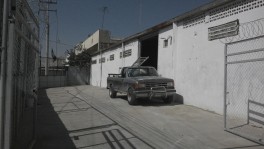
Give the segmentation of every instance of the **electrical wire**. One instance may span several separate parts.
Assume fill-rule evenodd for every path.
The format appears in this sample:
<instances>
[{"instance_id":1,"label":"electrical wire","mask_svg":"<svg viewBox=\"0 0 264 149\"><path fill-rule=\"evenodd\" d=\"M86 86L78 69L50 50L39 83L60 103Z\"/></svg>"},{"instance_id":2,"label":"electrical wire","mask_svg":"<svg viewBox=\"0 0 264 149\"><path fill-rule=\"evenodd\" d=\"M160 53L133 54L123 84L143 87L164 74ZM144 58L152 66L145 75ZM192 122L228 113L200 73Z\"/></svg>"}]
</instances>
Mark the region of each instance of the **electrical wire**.
<instances>
[{"instance_id":1,"label":"electrical wire","mask_svg":"<svg viewBox=\"0 0 264 149\"><path fill-rule=\"evenodd\" d=\"M66 45L64 46L74 47L74 45L69 44L61 42L58 40L59 41L49 40L51 42L56 43L60 45Z\"/></svg>"}]
</instances>

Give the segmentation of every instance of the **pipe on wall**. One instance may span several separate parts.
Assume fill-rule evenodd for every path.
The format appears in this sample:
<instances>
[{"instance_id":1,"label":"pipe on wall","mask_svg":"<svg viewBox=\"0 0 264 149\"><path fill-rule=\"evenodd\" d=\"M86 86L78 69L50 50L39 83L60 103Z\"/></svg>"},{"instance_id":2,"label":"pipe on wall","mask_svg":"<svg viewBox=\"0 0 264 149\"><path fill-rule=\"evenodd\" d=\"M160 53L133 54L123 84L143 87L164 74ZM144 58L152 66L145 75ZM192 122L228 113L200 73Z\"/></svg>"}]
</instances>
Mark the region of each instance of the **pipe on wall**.
<instances>
[{"instance_id":1,"label":"pipe on wall","mask_svg":"<svg viewBox=\"0 0 264 149\"><path fill-rule=\"evenodd\" d=\"M6 63L7 57L7 45L8 39L7 41L8 27L8 21L10 6L10 1L8 0L4 0L3 3L3 21L2 32L2 36L1 55L1 63L0 82L0 148L4 148L4 147L6 143L5 140L4 131L5 115L5 103L6 97L5 99L6 93L6 86L5 88L6 82L6 67L7 61Z\"/></svg>"}]
</instances>

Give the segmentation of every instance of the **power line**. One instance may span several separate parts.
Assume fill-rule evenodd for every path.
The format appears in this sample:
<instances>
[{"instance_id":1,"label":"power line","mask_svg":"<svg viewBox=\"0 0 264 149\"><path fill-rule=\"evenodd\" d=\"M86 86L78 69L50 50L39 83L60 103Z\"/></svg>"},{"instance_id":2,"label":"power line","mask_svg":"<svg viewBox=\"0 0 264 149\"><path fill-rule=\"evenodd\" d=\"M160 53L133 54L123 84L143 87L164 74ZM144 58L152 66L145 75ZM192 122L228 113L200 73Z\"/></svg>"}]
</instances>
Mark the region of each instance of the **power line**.
<instances>
[{"instance_id":1,"label":"power line","mask_svg":"<svg viewBox=\"0 0 264 149\"><path fill-rule=\"evenodd\" d=\"M61 42L58 40L56 41L52 40L48 40L51 42L56 43L62 45L69 46L70 47L74 47L76 45L72 45L65 43Z\"/></svg>"}]
</instances>

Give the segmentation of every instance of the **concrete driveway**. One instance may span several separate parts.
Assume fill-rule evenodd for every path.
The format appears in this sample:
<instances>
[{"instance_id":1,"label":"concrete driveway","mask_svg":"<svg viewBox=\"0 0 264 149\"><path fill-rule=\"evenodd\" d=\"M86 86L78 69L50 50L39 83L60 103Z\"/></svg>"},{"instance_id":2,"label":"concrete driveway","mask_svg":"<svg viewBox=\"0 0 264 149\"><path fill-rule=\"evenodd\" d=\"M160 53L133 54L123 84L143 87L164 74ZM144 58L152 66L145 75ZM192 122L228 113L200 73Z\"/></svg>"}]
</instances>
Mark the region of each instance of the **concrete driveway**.
<instances>
[{"instance_id":1,"label":"concrete driveway","mask_svg":"<svg viewBox=\"0 0 264 149\"><path fill-rule=\"evenodd\" d=\"M195 107L174 103L169 105L159 101L154 101L150 102L145 100L141 101L135 106L128 105L125 96L121 95L114 99L109 98L107 89L89 86L76 86L72 87L52 88L40 91L39 96L37 120L37 140L34 149L62 149L73 148L86 149L93 148L103 149L107 148L112 149L116 149L123 148L128 149L143 148L176 149L180 148L187 149L191 148L198 149L209 149L214 148L223 149L262 149L264 147L224 131L223 118L222 116L211 112L205 111Z\"/></svg>"}]
</instances>

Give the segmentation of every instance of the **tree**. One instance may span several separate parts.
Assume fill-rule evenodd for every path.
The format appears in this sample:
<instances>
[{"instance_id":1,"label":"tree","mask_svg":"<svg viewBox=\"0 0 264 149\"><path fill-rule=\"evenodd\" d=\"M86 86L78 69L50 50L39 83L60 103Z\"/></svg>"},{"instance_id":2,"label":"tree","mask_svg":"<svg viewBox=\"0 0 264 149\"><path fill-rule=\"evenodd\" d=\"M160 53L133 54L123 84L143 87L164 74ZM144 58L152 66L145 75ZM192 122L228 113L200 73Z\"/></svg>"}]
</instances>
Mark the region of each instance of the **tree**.
<instances>
[{"instance_id":1,"label":"tree","mask_svg":"<svg viewBox=\"0 0 264 149\"><path fill-rule=\"evenodd\" d=\"M69 50L71 51L68 51L69 56L68 59L69 60L68 64L71 66L78 66L82 68L82 67L86 67L90 66L91 56L88 51L89 50L86 50L81 53L77 55L75 54L74 50Z\"/></svg>"},{"instance_id":2,"label":"tree","mask_svg":"<svg viewBox=\"0 0 264 149\"><path fill-rule=\"evenodd\" d=\"M75 58L76 60L76 55L73 49L69 49L71 50L67 50L68 56L68 58L67 56L69 66L75 66L76 65L76 61Z\"/></svg>"},{"instance_id":3,"label":"tree","mask_svg":"<svg viewBox=\"0 0 264 149\"><path fill-rule=\"evenodd\" d=\"M88 50L86 50L81 53L77 55L76 56L76 60L78 64L79 62L79 65L77 66L84 67L89 66L91 61L91 55L90 55Z\"/></svg>"}]
</instances>

